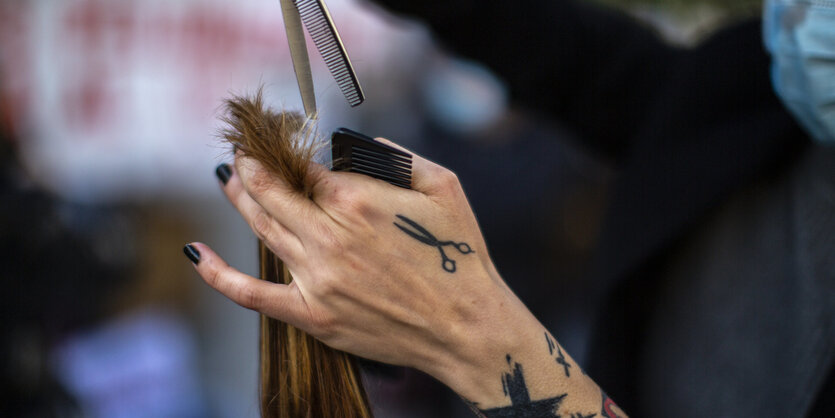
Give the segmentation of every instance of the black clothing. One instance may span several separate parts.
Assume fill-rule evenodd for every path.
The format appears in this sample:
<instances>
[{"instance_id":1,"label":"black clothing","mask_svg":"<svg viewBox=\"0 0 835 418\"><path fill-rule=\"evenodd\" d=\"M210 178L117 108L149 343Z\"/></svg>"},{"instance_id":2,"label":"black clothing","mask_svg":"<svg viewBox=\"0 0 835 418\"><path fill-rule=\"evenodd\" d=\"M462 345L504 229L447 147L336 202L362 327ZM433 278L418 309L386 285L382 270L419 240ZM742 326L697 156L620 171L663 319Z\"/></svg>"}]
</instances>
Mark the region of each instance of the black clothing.
<instances>
[{"instance_id":1,"label":"black clothing","mask_svg":"<svg viewBox=\"0 0 835 418\"><path fill-rule=\"evenodd\" d=\"M721 32L694 50L681 50L665 44L652 31L618 13L570 1L481 2L473 0L448 0L442 5L404 0L385 0L385 5L423 17L443 44L462 55L485 64L507 83L513 103L560 120L596 153L613 161L621 171L604 234L600 278L620 277L635 268L730 191L791 158L809 141L772 92L768 72L769 60L762 46L759 22L752 22Z\"/></svg>"},{"instance_id":2,"label":"black clothing","mask_svg":"<svg viewBox=\"0 0 835 418\"><path fill-rule=\"evenodd\" d=\"M678 416L708 416L709 399L696 402L680 394L694 392L685 375L676 375L665 387L653 359L693 364L674 355L692 353L672 344L669 352L659 335L677 330L684 339L691 328L697 336L712 329L698 321L716 319L703 304L693 317L682 316L668 301L710 288L722 274L709 281L699 274L719 274L723 267L738 267L740 292L756 288L757 271L758 257L772 257L770 267L786 270L752 294L726 294L732 307L746 297L780 298L781 292L796 290L790 281L798 271L796 247L751 245L746 259L699 268L698 264L713 261L708 253L724 242L706 232L717 228L733 199L755 198L741 192L770 179L782 186L768 184L762 194L783 191L785 199L760 197L775 205L792 204L793 181L804 173L811 157L798 158L809 148L809 139L774 95L769 78L770 61L762 45L760 22L751 21L723 30L693 49L678 49L662 43L652 32L618 13L571 1L486 2L471 0L426 1L385 0L395 10L423 17L447 48L487 65L507 83L513 102L566 123L595 152L613 162L620 171L600 240L593 279L613 286L599 321L588 364L589 374L632 416L656 416L649 408L661 403L682 408ZM832 298L822 298L819 316L809 317L792 310L784 317L804 322L832 347ZM831 353L815 359L819 376L795 389L815 393L832 367ZM748 388L768 387L764 370L761 374L712 376ZM746 353L735 351L760 338L788 338L789 334L740 336L739 347L724 347L743 363ZM796 211L761 211L760 222L747 225L767 226L770 219L795 219ZM731 222L725 225L742 237L756 240L760 230ZM759 399L734 398L748 390L721 394L727 403L762 406ZM728 309L726 321L754 320L755 330L769 318L733 317L748 308ZM833 273L820 270L816 290L832 290ZM803 415L813 404L811 396L805 404L795 403L794 415ZM664 317L691 319L676 330ZM780 358L786 361L808 361L789 356L799 351L786 350ZM743 327L729 326L726 332L744 333ZM789 305L808 301L795 294ZM770 312L757 304L752 312ZM746 249L740 245L724 248L729 251ZM779 303L771 312L781 318ZM832 394L819 393L818 403ZM785 232L780 238L794 237L792 231ZM718 415L734 416L730 409ZM693 371L683 366L676 371Z\"/></svg>"},{"instance_id":3,"label":"black clothing","mask_svg":"<svg viewBox=\"0 0 835 418\"><path fill-rule=\"evenodd\" d=\"M818 395L835 356L835 256L835 149L812 148L788 169L765 177L733 195L716 210L712 211L656 264L656 274L643 276L654 292L651 299L637 298L649 306L646 318L636 330L640 336L627 378L638 389L634 392L637 416L806 416L814 401L823 402L834 393Z\"/></svg>"}]
</instances>

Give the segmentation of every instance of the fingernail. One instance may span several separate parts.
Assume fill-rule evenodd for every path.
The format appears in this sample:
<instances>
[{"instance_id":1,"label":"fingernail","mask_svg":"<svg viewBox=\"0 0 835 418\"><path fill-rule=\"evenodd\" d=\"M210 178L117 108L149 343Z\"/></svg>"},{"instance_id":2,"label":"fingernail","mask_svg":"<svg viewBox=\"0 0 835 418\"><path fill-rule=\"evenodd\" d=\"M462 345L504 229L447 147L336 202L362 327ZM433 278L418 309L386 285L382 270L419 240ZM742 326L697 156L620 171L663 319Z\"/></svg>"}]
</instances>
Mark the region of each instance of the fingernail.
<instances>
[{"instance_id":1,"label":"fingernail","mask_svg":"<svg viewBox=\"0 0 835 418\"><path fill-rule=\"evenodd\" d=\"M191 244L188 244L184 246L183 250L185 255L196 265L199 263L200 259L200 254L198 250Z\"/></svg>"},{"instance_id":2,"label":"fingernail","mask_svg":"<svg viewBox=\"0 0 835 418\"><path fill-rule=\"evenodd\" d=\"M227 184L232 175L231 169L229 165L225 163L218 165L215 172L217 176L223 184L223 186Z\"/></svg>"}]
</instances>

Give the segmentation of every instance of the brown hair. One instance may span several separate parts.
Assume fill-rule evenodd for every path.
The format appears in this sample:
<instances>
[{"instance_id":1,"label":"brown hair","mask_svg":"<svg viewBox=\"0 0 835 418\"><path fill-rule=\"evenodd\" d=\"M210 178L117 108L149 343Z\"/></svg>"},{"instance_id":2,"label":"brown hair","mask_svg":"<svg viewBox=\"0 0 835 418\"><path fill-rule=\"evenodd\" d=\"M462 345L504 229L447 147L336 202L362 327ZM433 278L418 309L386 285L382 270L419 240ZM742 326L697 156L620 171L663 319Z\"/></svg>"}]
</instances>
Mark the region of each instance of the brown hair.
<instances>
[{"instance_id":1,"label":"brown hair","mask_svg":"<svg viewBox=\"0 0 835 418\"><path fill-rule=\"evenodd\" d=\"M370 418L372 415L355 358L349 354L330 348L299 329L261 314L260 321L260 404L262 417L347 417ZM299 192L309 196L308 167L321 144L312 125L299 113L275 112L264 107L262 89L251 97L236 96L226 101L225 114L221 119L229 126L221 132L223 138L244 154L257 160L275 175L281 178ZM260 275L262 280L286 284L293 280L284 263L259 240Z\"/></svg>"}]
</instances>

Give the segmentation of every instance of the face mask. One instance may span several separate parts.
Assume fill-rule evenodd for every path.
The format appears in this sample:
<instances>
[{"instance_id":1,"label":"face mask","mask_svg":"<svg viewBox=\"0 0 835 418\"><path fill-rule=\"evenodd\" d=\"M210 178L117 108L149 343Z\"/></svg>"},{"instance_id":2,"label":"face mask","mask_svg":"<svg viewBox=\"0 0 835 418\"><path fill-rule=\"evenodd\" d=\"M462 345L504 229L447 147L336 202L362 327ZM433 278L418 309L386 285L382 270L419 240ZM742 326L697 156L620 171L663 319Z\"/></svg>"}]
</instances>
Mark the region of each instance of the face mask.
<instances>
[{"instance_id":1,"label":"face mask","mask_svg":"<svg viewBox=\"0 0 835 418\"><path fill-rule=\"evenodd\" d=\"M772 81L777 94L788 108L815 140L835 146L835 0L766 0L764 11L764 38L767 50L772 54L772 66L771 71Z\"/></svg>"}]
</instances>

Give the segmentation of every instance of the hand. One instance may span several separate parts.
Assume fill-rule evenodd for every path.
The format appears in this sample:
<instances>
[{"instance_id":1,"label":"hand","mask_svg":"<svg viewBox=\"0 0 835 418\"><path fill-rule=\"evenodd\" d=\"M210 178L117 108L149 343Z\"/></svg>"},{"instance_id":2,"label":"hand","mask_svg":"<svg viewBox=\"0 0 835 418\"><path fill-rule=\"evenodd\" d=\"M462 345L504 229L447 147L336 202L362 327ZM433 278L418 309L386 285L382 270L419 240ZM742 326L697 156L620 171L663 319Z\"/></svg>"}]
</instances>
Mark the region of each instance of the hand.
<instances>
[{"instance_id":1,"label":"hand","mask_svg":"<svg viewBox=\"0 0 835 418\"><path fill-rule=\"evenodd\" d=\"M541 337L541 326L503 282L493 265L474 216L454 173L416 155L413 160L413 190L402 189L360 174L332 172L315 163L310 171L311 197L296 192L254 160L238 155L224 191L260 239L287 265L295 280L289 285L264 282L234 270L204 244L192 244L200 254L196 269L207 283L237 303L300 328L331 347L385 363L415 367L431 374L470 400L478 399L484 380L477 376L481 360L499 363L523 339L520 330L535 329L535 338ZM503 396L491 371L491 391Z\"/></svg>"}]
</instances>

